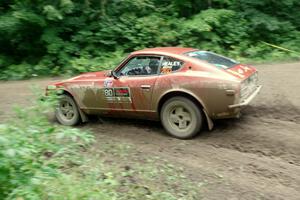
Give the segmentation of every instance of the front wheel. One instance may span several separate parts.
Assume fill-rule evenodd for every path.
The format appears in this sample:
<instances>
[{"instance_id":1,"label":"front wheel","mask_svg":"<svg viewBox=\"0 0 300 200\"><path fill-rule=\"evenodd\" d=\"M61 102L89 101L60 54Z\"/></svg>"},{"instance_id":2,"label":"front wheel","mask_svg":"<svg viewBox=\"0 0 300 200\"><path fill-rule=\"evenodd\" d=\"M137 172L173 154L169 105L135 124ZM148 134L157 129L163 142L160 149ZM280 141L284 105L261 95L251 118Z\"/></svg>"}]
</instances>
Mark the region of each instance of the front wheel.
<instances>
[{"instance_id":1,"label":"front wheel","mask_svg":"<svg viewBox=\"0 0 300 200\"><path fill-rule=\"evenodd\" d=\"M162 107L160 115L162 124L167 132L171 135L177 138L184 139L188 139L193 137L199 132L202 127L203 122L203 118L202 114L200 110L194 102L187 98L183 97L173 97L165 102Z\"/></svg>"},{"instance_id":2,"label":"front wheel","mask_svg":"<svg viewBox=\"0 0 300 200\"><path fill-rule=\"evenodd\" d=\"M56 118L61 124L71 126L78 124L80 120L80 117L77 105L73 98L67 95L62 95L59 100L59 103L57 108L56 109L55 114Z\"/></svg>"}]
</instances>

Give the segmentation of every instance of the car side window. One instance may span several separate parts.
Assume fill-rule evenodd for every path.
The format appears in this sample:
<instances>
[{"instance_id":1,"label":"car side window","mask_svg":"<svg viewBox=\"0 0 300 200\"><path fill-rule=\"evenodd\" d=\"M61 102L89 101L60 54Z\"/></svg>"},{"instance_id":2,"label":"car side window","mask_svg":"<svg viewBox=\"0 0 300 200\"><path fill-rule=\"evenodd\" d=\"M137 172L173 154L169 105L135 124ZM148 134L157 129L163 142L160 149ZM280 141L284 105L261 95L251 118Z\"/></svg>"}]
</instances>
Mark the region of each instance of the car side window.
<instances>
[{"instance_id":1,"label":"car side window","mask_svg":"<svg viewBox=\"0 0 300 200\"><path fill-rule=\"evenodd\" d=\"M177 59L171 57L165 56L163 59L160 71L161 74L165 74L173 72L178 70L183 66L184 62Z\"/></svg>"},{"instance_id":2,"label":"car side window","mask_svg":"<svg viewBox=\"0 0 300 200\"><path fill-rule=\"evenodd\" d=\"M137 56L132 58L121 68L118 72L117 72L119 76L129 76L148 75L154 75L158 73L161 57L157 56Z\"/></svg>"}]
</instances>

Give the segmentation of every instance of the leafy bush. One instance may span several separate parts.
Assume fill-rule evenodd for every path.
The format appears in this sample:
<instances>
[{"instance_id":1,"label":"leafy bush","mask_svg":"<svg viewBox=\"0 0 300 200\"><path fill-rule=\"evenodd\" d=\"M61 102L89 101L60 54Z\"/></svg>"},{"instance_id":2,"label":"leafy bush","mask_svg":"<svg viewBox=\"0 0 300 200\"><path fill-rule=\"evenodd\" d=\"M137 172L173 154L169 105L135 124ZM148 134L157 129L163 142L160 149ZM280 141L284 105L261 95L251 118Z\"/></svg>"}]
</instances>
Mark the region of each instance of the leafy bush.
<instances>
[{"instance_id":1,"label":"leafy bush","mask_svg":"<svg viewBox=\"0 0 300 200\"><path fill-rule=\"evenodd\" d=\"M74 200L82 200L101 199L105 200L118 199L122 200L135 199L183 200L198 199L202 182L192 183L183 173L183 168L174 166L161 158L155 157L138 155L139 151L135 151L130 145L109 139L100 139L93 147L94 137L89 132L81 129L62 126L49 122L48 115L57 103L57 95L49 95L46 101L37 101L35 106L20 109L16 108L16 116L8 123L0 125L0 199L7 200L17 199L24 200L59 200L63 199Z\"/></svg>"},{"instance_id":2,"label":"leafy bush","mask_svg":"<svg viewBox=\"0 0 300 200\"><path fill-rule=\"evenodd\" d=\"M273 55L277 58L286 58L291 56L289 52L267 46L262 41L281 46L299 52L300 28L298 7L300 7L300 1L296 0L281 1L263 0L249 0L237 1L211 0L207 1L193 0L174 0L125 0L119 1L115 0L109 1L105 0L93 1L53 0L55 1L30 0L26 1L0 1L0 69L6 72L0 75L0 79L18 79L31 77L31 74L46 75L55 75L63 73L77 73L83 71L95 70L95 66L102 66L106 69L112 66L105 66L107 55L116 52L122 52L127 53L140 48L159 46L176 46L180 45L207 49L236 58L245 58L259 60L271 60ZM281 51L280 56L275 52ZM21 73L17 77L16 73Z\"/></svg>"},{"instance_id":3,"label":"leafy bush","mask_svg":"<svg viewBox=\"0 0 300 200\"><path fill-rule=\"evenodd\" d=\"M0 125L0 199L13 199L20 197L27 199L40 199L40 184L49 179L55 179L61 176L64 168L77 164L80 160L79 152L93 141L93 136L87 132L83 132L77 129L63 127L51 124L43 113L49 109L50 102L48 102L26 109L17 109L17 113L14 119L9 123Z\"/></svg>"},{"instance_id":4,"label":"leafy bush","mask_svg":"<svg viewBox=\"0 0 300 200\"><path fill-rule=\"evenodd\" d=\"M68 74L79 73L93 71L99 71L109 69L111 69L118 65L124 56L124 53L121 51L115 51L117 52L105 53L101 57L97 57L93 58L90 56L85 56L78 58L72 59L70 62L70 67L66 67L65 70L66 70Z\"/></svg>"}]
</instances>

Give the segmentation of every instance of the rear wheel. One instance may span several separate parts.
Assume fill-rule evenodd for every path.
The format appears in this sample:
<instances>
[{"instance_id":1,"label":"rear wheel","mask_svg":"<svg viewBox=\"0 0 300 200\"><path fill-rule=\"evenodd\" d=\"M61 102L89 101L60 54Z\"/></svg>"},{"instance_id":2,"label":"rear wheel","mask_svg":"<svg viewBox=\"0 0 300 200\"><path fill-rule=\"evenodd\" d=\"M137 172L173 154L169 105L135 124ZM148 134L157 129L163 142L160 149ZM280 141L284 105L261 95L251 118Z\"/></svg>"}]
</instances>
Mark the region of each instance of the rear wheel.
<instances>
[{"instance_id":1,"label":"rear wheel","mask_svg":"<svg viewBox=\"0 0 300 200\"><path fill-rule=\"evenodd\" d=\"M57 119L61 124L71 126L78 124L80 120L80 117L77 105L73 98L67 95L62 95L60 98L58 106L56 109L55 115Z\"/></svg>"},{"instance_id":2,"label":"rear wheel","mask_svg":"<svg viewBox=\"0 0 300 200\"><path fill-rule=\"evenodd\" d=\"M160 115L162 124L167 132L171 135L177 138L184 139L192 138L199 132L201 128L203 123L203 119L202 114L200 110L194 102L187 98L183 97L173 97L165 102L162 107Z\"/></svg>"}]
</instances>

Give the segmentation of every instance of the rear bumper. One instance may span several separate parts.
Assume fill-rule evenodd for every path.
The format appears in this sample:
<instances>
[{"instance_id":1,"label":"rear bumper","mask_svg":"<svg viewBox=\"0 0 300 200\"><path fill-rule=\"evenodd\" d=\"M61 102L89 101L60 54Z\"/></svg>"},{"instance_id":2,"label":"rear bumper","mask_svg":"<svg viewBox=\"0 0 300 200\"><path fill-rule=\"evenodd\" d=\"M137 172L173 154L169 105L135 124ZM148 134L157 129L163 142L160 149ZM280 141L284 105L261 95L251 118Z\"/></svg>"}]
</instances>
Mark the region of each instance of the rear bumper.
<instances>
[{"instance_id":1,"label":"rear bumper","mask_svg":"<svg viewBox=\"0 0 300 200\"><path fill-rule=\"evenodd\" d=\"M241 103L230 105L227 107L232 108L237 108L245 106L249 104L255 97L260 91L262 87L262 85L258 85L260 86L257 86L253 93L246 99L241 102Z\"/></svg>"}]
</instances>

